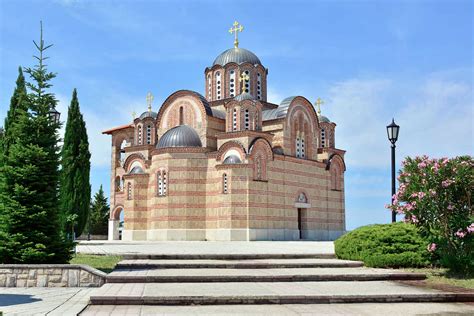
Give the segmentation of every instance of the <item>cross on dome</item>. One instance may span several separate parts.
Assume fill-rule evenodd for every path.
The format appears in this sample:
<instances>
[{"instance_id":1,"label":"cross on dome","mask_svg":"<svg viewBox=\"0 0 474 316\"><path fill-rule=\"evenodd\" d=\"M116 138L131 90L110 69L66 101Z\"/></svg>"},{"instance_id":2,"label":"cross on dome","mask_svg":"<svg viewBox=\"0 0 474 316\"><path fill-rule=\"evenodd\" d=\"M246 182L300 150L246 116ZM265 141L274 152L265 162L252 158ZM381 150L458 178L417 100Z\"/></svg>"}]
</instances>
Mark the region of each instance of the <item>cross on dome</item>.
<instances>
[{"instance_id":1,"label":"cross on dome","mask_svg":"<svg viewBox=\"0 0 474 316\"><path fill-rule=\"evenodd\" d=\"M236 21L233 23L233 27L230 28L229 31L230 34L234 33L234 47L237 48L238 48L239 43L238 38L238 32L242 32L244 28L243 27L240 23Z\"/></svg>"},{"instance_id":2,"label":"cross on dome","mask_svg":"<svg viewBox=\"0 0 474 316\"><path fill-rule=\"evenodd\" d=\"M315 104L318 108L317 112L320 117L321 114L321 110L320 106L326 103L319 97L318 97L315 103Z\"/></svg>"},{"instance_id":3,"label":"cross on dome","mask_svg":"<svg viewBox=\"0 0 474 316\"><path fill-rule=\"evenodd\" d=\"M152 93L150 92L148 92L146 98L147 103L148 107L148 111L151 112L152 110L152 103L154 99L154 97Z\"/></svg>"}]
</instances>

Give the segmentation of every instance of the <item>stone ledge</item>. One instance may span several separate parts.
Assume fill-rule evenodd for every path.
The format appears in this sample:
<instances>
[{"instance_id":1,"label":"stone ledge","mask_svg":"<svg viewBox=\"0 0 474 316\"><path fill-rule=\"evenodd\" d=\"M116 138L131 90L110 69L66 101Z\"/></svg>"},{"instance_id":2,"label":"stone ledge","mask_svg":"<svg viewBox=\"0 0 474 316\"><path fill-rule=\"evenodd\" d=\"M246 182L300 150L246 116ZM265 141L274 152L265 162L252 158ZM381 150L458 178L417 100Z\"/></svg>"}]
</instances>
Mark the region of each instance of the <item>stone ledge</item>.
<instances>
[{"instance_id":1,"label":"stone ledge","mask_svg":"<svg viewBox=\"0 0 474 316\"><path fill-rule=\"evenodd\" d=\"M92 267L86 265L68 264L0 264L0 287L99 287L104 284L107 274Z\"/></svg>"}]
</instances>

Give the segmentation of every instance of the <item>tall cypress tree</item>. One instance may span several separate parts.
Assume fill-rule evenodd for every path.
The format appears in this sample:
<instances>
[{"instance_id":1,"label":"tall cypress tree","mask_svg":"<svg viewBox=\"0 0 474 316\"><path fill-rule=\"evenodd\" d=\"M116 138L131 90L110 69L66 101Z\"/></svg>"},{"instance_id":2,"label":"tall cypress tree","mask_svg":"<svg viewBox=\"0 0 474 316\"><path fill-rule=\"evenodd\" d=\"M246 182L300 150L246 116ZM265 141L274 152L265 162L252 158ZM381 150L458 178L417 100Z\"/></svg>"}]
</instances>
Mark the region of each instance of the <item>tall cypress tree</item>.
<instances>
[{"instance_id":1,"label":"tall cypress tree","mask_svg":"<svg viewBox=\"0 0 474 316\"><path fill-rule=\"evenodd\" d=\"M57 102L54 95L48 91L52 86L50 82L56 75L48 71L44 62L47 58L43 53L53 45L44 46L42 27L39 44L34 42L39 54L36 58L39 63L33 67L25 69L32 81L26 84L31 92L24 98L19 98L19 106L16 108L14 118L8 121L8 137L11 142L4 157L4 162L1 168L2 187L0 193L0 204L4 207L0 220L3 224L0 234L0 261L4 263L59 263L69 261L72 251L73 243L64 238L59 223L59 201L58 197L59 169L58 129L60 125L49 117L49 113L55 108Z\"/></svg>"},{"instance_id":2,"label":"tall cypress tree","mask_svg":"<svg viewBox=\"0 0 474 316\"><path fill-rule=\"evenodd\" d=\"M104 193L102 185L101 185L98 192L94 195L94 199L91 204L91 209L90 218L88 222L89 224L89 231L91 234L102 235L107 235L108 229L108 224L109 212L110 208Z\"/></svg>"},{"instance_id":3,"label":"tall cypress tree","mask_svg":"<svg viewBox=\"0 0 474 316\"><path fill-rule=\"evenodd\" d=\"M73 224L66 221L66 218L71 215L77 215L74 230L77 236L81 235L87 222L90 208L91 190L89 179L90 179L90 156L88 139L85 122L81 113L76 89L74 89L70 106L69 106L63 147L61 152L62 160L62 165L60 187L60 201L63 225L68 233L70 232Z\"/></svg>"}]
</instances>

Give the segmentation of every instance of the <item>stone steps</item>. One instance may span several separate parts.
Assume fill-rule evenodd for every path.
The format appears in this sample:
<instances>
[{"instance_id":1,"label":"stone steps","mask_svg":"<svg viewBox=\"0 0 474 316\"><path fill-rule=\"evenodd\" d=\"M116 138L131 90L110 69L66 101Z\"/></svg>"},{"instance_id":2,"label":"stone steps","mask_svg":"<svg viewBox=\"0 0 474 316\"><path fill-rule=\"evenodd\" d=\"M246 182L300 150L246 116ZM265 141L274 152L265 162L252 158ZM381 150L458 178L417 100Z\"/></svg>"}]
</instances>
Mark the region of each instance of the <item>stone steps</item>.
<instances>
[{"instance_id":1,"label":"stone steps","mask_svg":"<svg viewBox=\"0 0 474 316\"><path fill-rule=\"evenodd\" d=\"M108 275L106 281L108 283L192 283L199 282L203 283L224 282L284 282L335 281L369 281L392 280L421 280L426 278L425 274L419 273L412 273L398 272L394 270L362 268L339 268L298 268L276 269L272 268L264 269L220 269L212 268L190 269L118 269Z\"/></svg>"},{"instance_id":2,"label":"stone steps","mask_svg":"<svg viewBox=\"0 0 474 316\"><path fill-rule=\"evenodd\" d=\"M249 253L228 253L224 254L214 253L191 254L193 253L181 254L152 254L130 253L121 254L122 258L128 260L143 260L147 259L164 260L194 260L198 259L207 260L244 260L267 259L332 259L336 258L334 254L330 253L269 253L265 254Z\"/></svg>"},{"instance_id":3,"label":"stone steps","mask_svg":"<svg viewBox=\"0 0 474 316\"><path fill-rule=\"evenodd\" d=\"M382 281L361 282L354 281L342 282L248 282L234 283L228 282L210 283L124 283L106 284L90 297L91 304L96 305L216 305L239 304L322 304L345 303L387 303L416 302L474 302L474 293L450 293L401 285L394 282Z\"/></svg>"},{"instance_id":4,"label":"stone steps","mask_svg":"<svg viewBox=\"0 0 474 316\"><path fill-rule=\"evenodd\" d=\"M197 269L201 268L240 269L264 269L287 268L321 268L354 267L359 267L363 266L363 262L332 259L309 258L301 259L278 259L230 260L193 259L175 260L166 259L162 260L153 259L123 260L117 264L116 269Z\"/></svg>"}]
</instances>

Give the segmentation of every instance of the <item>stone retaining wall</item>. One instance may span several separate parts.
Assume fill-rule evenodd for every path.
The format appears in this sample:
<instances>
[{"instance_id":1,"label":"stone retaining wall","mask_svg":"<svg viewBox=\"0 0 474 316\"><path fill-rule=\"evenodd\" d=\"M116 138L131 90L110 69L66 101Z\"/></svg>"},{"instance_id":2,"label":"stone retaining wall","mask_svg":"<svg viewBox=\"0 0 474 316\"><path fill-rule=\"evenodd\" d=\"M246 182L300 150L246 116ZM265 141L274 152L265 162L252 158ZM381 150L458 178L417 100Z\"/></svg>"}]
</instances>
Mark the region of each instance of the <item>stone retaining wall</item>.
<instances>
[{"instance_id":1,"label":"stone retaining wall","mask_svg":"<svg viewBox=\"0 0 474 316\"><path fill-rule=\"evenodd\" d=\"M0 287L100 287L105 283L106 273L103 272L86 265L50 264L0 264Z\"/></svg>"}]
</instances>

